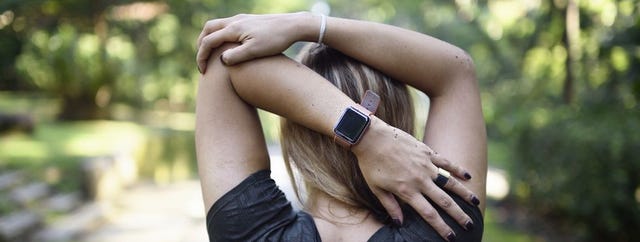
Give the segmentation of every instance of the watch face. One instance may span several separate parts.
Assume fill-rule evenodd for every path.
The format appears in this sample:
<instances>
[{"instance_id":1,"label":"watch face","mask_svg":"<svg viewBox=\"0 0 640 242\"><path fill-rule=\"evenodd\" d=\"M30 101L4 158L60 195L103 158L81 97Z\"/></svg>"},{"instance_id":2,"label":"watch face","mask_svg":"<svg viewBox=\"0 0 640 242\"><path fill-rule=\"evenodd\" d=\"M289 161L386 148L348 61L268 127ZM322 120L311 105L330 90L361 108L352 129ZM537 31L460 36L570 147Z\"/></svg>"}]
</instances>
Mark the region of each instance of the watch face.
<instances>
[{"instance_id":1,"label":"watch face","mask_svg":"<svg viewBox=\"0 0 640 242\"><path fill-rule=\"evenodd\" d=\"M370 121L370 119L367 115L363 114L351 107L350 107L345 110L340 120L334 129L334 132L342 137L352 144L356 143L367 127Z\"/></svg>"}]
</instances>

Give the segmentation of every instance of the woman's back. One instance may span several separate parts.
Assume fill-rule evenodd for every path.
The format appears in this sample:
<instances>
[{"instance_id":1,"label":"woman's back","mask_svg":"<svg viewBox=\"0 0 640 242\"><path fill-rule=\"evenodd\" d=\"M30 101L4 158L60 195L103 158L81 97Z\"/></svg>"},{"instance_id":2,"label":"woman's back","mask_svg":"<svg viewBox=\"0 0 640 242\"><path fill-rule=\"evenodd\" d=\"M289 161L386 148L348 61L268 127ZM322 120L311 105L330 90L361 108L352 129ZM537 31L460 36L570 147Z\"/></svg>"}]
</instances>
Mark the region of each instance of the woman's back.
<instances>
[{"instance_id":1,"label":"woman's back","mask_svg":"<svg viewBox=\"0 0 640 242\"><path fill-rule=\"evenodd\" d=\"M290 203L269 176L270 171L264 170L253 174L215 203L207 215L207 227L211 241L357 241L394 242L427 241L439 241L443 240L434 229L427 224L414 209L408 206L404 206L405 220L403 225L382 224L365 213L358 214L354 216L345 216L339 221L328 222L325 218L314 217L307 211L294 211ZM481 213L478 207L470 205L457 195L451 194L454 199L473 220L478 222L473 230L467 231L463 228L450 216L439 208L439 212L455 232L459 241L480 241L482 237L483 226ZM332 207L334 212L341 213L336 215L348 215L352 211L345 211L338 205L323 204L320 198L320 206L324 208Z\"/></svg>"}]
</instances>

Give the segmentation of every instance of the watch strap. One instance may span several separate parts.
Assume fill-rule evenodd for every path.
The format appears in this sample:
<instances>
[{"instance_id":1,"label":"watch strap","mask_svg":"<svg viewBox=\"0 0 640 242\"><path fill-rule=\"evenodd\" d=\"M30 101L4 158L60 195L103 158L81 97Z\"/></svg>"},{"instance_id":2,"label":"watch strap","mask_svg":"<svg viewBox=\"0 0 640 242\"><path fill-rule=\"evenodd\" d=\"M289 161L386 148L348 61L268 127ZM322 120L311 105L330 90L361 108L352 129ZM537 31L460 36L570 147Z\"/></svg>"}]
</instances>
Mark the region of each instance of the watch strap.
<instances>
[{"instance_id":1,"label":"watch strap","mask_svg":"<svg viewBox=\"0 0 640 242\"><path fill-rule=\"evenodd\" d=\"M374 92L370 90L367 90L363 96L363 97L360 104L361 105L369 111L370 113L369 115L375 114L380 102L380 96Z\"/></svg>"},{"instance_id":2,"label":"watch strap","mask_svg":"<svg viewBox=\"0 0 640 242\"><path fill-rule=\"evenodd\" d=\"M338 136L339 135L334 134L334 139L333 137L334 142L345 148L350 149L350 148L352 144L348 142L348 141L343 138Z\"/></svg>"}]
</instances>

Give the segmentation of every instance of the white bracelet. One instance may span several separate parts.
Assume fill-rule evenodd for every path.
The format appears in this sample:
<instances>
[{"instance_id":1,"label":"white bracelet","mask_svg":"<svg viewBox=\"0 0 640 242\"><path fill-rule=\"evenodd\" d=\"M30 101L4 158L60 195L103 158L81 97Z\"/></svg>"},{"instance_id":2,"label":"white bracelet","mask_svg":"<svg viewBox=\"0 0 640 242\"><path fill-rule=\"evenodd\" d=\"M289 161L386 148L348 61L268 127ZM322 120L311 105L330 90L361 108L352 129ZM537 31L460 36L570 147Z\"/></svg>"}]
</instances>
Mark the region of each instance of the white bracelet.
<instances>
[{"instance_id":1,"label":"white bracelet","mask_svg":"<svg viewBox=\"0 0 640 242\"><path fill-rule=\"evenodd\" d=\"M324 36L326 28L326 15L322 14L321 15L321 23L319 35L317 43L319 44L323 44L322 43Z\"/></svg>"}]
</instances>

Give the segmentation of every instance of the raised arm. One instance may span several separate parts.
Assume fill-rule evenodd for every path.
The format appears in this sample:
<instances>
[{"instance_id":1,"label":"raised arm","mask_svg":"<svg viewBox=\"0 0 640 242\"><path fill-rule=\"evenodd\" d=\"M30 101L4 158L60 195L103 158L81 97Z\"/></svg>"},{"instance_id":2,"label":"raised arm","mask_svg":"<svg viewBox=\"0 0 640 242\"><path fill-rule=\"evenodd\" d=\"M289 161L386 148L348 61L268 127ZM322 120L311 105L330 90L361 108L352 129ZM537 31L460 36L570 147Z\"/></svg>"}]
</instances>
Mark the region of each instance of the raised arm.
<instances>
[{"instance_id":1,"label":"raised arm","mask_svg":"<svg viewBox=\"0 0 640 242\"><path fill-rule=\"evenodd\" d=\"M423 34L388 25L337 18L327 18L327 31L324 38L328 45L426 93L431 100L429 118L426 124L424 142L444 156L466 168L474 179L462 182L478 195L484 205L486 185L487 157L486 150L486 134L480 99L473 62L466 52L448 43ZM313 26L305 28L311 30Z\"/></svg>"},{"instance_id":2,"label":"raised arm","mask_svg":"<svg viewBox=\"0 0 640 242\"><path fill-rule=\"evenodd\" d=\"M355 104L352 100L314 72L303 66L283 56L275 56L232 66L223 65L218 58L212 58L207 67L209 71L202 76L199 85L196 113L196 143L200 175L202 177L205 203L209 206L226 192L252 173L270 166L264 138L256 112L255 107L261 108L280 115L327 135L331 135L333 122L338 119L345 107ZM233 45L229 44L214 52L215 57L219 52Z\"/></svg>"}]
</instances>

